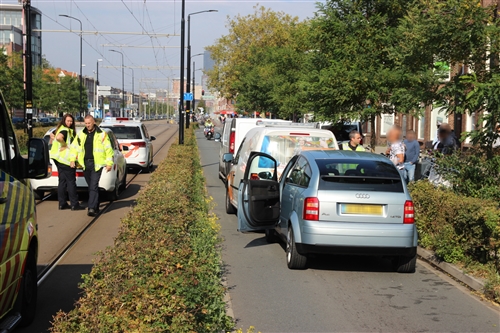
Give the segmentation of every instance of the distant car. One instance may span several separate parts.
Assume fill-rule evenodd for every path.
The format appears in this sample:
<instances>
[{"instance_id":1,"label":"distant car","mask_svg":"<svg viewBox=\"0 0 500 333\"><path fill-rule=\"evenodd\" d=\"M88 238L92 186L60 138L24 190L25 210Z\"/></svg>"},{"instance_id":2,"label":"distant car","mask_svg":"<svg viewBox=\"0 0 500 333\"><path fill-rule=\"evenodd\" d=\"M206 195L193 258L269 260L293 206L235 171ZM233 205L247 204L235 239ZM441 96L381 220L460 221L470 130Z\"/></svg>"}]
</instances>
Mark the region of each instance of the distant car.
<instances>
[{"instance_id":1,"label":"distant car","mask_svg":"<svg viewBox=\"0 0 500 333\"><path fill-rule=\"evenodd\" d=\"M99 183L99 189L107 194L110 200L117 200L120 192L125 189L127 173L126 162L114 133L108 129L104 129L108 133L112 147L114 151L113 161L114 163L111 171L107 172L103 167L103 169ZM58 173L57 166L51 158L52 167L51 165L52 174L51 177L40 180L31 180L31 184L34 192L38 198L42 198L46 192L56 192L58 185ZM76 174L76 183L78 192L87 190L88 186L84 176L82 167L77 165ZM52 128L45 133L44 140L48 143L50 140L50 135L56 128ZM77 132L78 132L84 128L77 128Z\"/></svg>"},{"instance_id":2,"label":"distant car","mask_svg":"<svg viewBox=\"0 0 500 333\"><path fill-rule=\"evenodd\" d=\"M84 117L80 116L77 116L76 119L76 121L80 122L84 122Z\"/></svg>"},{"instance_id":3,"label":"distant car","mask_svg":"<svg viewBox=\"0 0 500 333\"><path fill-rule=\"evenodd\" d=\"M113 131L119 143L125 157L127 165L127 167L140 168L145 172L150 172L153 165L153 146L152 141L156 140L156 137L150 136L145 125L140 121L135 118L106 118L100 125L101 128L107 128Z\"/></svg>"},{"instance_id":4,"label":"distant car","mask_svg":"<svg viewBox=\"0 0 500 333\"><path fill-rule=\"evenodd\" d=\"M24 123L25 119L23 118L17 117L13 117L12 119L12 123L15 124L20 124Z\"/></svg>"},{"instance_id":5,"label":"distant car","mask_svg":"<svg viewBox=\"0 0 500 333\"><path fill-rule=\"evenodd\" d=\"M286 242L286 256L287 264L290 269L302 269L306 267L308 256L315 253L375 255L390 256L394 258L395 269L402 273L414 273L416 266L417 232L414 215L414 206L406 185L395 166L385 156L364 152L315 150L317 151L302 151L291 159L278 182L278 161L271 156L263 153L254 152L250 154L243 178L238 188L237 199L239 203L238 218L238 228L241 232L260 230L266 230L266 239L270 242L280 239Z\"/></svg>"}]
</instances>

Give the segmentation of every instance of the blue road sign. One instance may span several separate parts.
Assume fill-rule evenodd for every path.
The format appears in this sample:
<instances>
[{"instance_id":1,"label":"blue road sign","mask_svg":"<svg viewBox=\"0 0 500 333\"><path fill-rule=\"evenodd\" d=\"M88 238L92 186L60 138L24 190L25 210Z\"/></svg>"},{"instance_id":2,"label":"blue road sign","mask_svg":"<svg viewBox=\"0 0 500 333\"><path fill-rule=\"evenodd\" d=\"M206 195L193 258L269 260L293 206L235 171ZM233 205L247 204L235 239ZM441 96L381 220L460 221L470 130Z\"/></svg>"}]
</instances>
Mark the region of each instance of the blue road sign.
<instances>
[{"instance_id":1,"label":"blue road sign","mask_svg":"<svg viewBox=\"0 0 500 333\"><path fill-rule=\"evenodd\" d=\"M192 101L193 99L193 94L191 93L184 93L184 100L187 101Z\"/></svg>"}]
</instances>

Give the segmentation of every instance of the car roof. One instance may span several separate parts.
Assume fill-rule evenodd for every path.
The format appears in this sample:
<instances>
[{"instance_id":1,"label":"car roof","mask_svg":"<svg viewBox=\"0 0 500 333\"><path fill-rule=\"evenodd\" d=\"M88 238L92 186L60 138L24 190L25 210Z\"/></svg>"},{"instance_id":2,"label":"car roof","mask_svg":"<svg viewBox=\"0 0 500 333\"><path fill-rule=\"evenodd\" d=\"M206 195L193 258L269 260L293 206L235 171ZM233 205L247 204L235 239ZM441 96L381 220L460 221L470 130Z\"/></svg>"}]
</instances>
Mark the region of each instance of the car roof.
<instances>
[{"instance_id":1,"label":"car roof","mask_svg":"<svg viewBox=\"0 0 500 333\"><path fill-rule=\"evenodd\" d=\"M300 154L310 159L315 159L313 160L322 159L341 159L358 160L362 161L363 160L378 161L387 163L391 163L386 157L382 155L369 152L365 152L342 150L309 150L300 152Z\"/></svg>"}]
</instances>

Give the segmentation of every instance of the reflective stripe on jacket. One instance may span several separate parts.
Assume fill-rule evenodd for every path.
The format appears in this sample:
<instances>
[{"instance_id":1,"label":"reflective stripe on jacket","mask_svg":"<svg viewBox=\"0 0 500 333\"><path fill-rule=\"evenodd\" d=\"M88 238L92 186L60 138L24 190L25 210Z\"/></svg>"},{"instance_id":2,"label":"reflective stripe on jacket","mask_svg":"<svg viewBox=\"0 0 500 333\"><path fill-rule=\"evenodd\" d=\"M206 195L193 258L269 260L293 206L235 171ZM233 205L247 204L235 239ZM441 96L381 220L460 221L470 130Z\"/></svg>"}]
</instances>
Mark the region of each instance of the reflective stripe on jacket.
<instances>
[{"instance_id":1,"label":"reflective stripe on jacket","mask_svg":"<svg viewBox=\"0 0 500 333\"><path fill-rule=\"evenodd\" d=\"M349 148L349 143L344 143L342 146L342 150L351 150L350 146ZM365 150L363 146L362 145L358 145L354 151L362 151L364 152Z\"/></svg>"},{"instance_id":2,"label":"reflective stripe on jacket","mask_svg":"<svg viewBox=\"0 0 500 333\"><path fill-rule=\"evenodd\" d=\"M59 132L67 130L68 134L66 138L66 146L67 148L61 151L62 146L60 142L55 139L53 140L52 145L50 152L50 158L55 160L62 164L70 166L70 154L71 156L70 150L71 146L74 136L73 130L64 126L60 126L57 130L55 134L56 139Z\"/></svg>"},{"instance_id":3,"label":"reflective stripe on jacket","mask_svg":"<svg viewBox=\"0 0 500 333\"><path fill-rule=\"evenodd\" d=\"M96 126L93 142L93 152L95 171L97 171L101 168L107 166L112 166L114 153L110 140L106 132ZM78 160L79 164L85 169L84 157L85 155L85 143L88 132L86 128L79 133L73 143L70 156L70 161L74 161Z\"/></svg>"}]
</instances>

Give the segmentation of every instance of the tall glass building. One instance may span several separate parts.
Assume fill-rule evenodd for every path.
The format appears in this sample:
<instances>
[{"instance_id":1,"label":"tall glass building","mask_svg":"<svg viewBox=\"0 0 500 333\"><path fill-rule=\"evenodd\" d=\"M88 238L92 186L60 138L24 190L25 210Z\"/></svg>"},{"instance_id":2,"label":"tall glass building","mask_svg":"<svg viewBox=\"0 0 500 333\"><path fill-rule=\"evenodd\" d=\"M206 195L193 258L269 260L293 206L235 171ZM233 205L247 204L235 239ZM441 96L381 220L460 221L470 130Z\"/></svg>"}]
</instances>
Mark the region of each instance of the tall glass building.
<instances>
[{"instance_id":1,"label":"tall glass building","mask_svg":"<svg viewBox=\"0 0 500 333\"><path fill-rule=\"evenodd\" d=\"M0 4L0 48L3 48L7 54L11 54L14 52L23 52L23 26L24 22L23 15L23 9L22 5L6 4ZM39 31L31 31L32 49L32 62L34 66L39 66L42 62L42 46L41 37L42 33ZM42 30L41 18L42 12L31 6L31 20L32 30L37 29Z\"/></svg>"}]
</instances>

